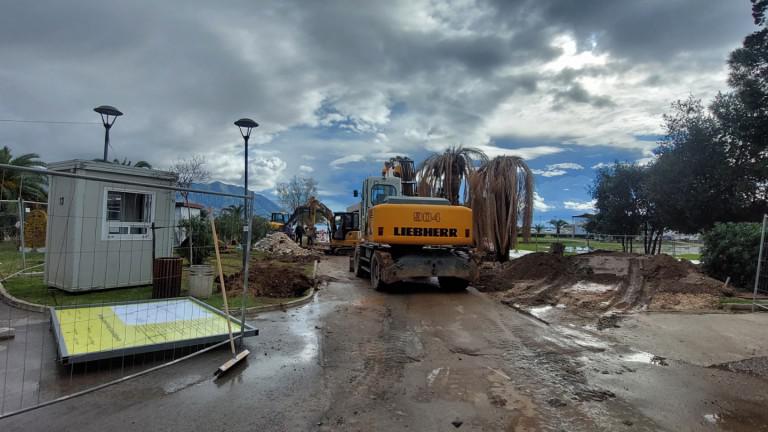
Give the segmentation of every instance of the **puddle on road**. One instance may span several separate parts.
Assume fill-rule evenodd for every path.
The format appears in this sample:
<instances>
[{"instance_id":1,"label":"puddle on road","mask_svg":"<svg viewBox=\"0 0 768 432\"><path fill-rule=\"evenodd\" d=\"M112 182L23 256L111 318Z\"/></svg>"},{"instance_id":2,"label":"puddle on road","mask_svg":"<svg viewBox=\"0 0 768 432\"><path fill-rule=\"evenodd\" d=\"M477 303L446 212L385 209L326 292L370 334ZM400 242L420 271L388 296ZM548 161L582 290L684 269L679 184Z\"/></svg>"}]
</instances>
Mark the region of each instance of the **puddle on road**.
<instances>
[{"instance_id":1,"label":"puddle on road","mask_svg":"<svg viewBox=\"0 0 768 432\"><path fill-rule=\"evenodd\" d=\"M579 281L564 291L572 291L594 293L602 293L616 290L617 285L609 284L603 284L584 281Z\"/></svg>"},{"instance_id":2,"label":"puddle on road","mask_svg":"<svg viewBox=\"0 0 768 432\"><path fill-rule=\"evenodd\" d=\"M653 365L662 366L667 366L666 358L659 356L646 352L641 351L639 352L635 352L631 354L623 356L622 360L630 362L649 364Z\"/></svg>"},{"instance_id":3,"label":"puddle on road","mask_svg":"<svg viewBox=\"0 0 768 432\"><path fill-rule=\"evenodd\" d=\"M528 310L530 313L538 318L540 318L548 312L552 310L554 308L550 305L543 305L545 306L533 307L529 308Z\"/></svg>"},{"instance_id":4,"label":"puddle on road","mask_svg":"<svg viewBox=\"0 0 768 432\"><path fill-rule=\"evenodd\" d=\"M433 384L435 380L443 369L442 367L433 370L428 374L426 379L429 387L431 387ZM449 373L451 368L447 368L446 373L446 377Z\"/></svg>"}]
</instances>

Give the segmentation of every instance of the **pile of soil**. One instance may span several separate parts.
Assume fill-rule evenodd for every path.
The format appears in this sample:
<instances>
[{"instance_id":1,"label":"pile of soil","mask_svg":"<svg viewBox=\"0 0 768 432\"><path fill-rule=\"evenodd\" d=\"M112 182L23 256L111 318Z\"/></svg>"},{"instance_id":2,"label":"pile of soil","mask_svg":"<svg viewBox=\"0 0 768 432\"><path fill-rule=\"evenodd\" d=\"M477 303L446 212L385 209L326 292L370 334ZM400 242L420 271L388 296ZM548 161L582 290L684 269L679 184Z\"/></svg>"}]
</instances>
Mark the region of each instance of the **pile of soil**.
<instances>
[{"instance_id":1,"label":"pile of soil","mask_svg":"<svg viewBox=\"0 0 768 432\"><path fill-rule=\"evenodd\" d=\"M680 261L668 255L649 256L625 253L599 251L580 255L562 257L544 253L533 253L483 271L477 285L479 290L495 292L502 301L526 305L564 305L595 312L636 310L640 309L663 310L703 310L717 308L721 295L731 295L732 291L721 282L700 273L696 266L686 260Z\"/></svg>"},{"instance_id":2,"label":"pile of soil","mask_svg":"<svg viewBox=\"0 0 768 432\"><path fill-rule=\"evenodd\" d=\"M279 256L315 256L316 252L305 249L300 246L284 233L280 232L275 232L268 235L257 242L253 246L254 250L266 253L270 255Z\"/></svg>"},{"instance_id":3,"label":"pile of soil","mask_svg":"<svg viewBox=\"0 0 768 432\"><path fill-rule=\"evenodd\" d=\"M249 264L249 288L252 294L256 296L281 298L302 296L313 284L311 278L307 276L302 266L292 265L285 262L265 260L267 261L254 261ZM224 275L228 298L238 296L242 293L243 280L242 271L229 275Z\"/></svg>"}]
</instances>

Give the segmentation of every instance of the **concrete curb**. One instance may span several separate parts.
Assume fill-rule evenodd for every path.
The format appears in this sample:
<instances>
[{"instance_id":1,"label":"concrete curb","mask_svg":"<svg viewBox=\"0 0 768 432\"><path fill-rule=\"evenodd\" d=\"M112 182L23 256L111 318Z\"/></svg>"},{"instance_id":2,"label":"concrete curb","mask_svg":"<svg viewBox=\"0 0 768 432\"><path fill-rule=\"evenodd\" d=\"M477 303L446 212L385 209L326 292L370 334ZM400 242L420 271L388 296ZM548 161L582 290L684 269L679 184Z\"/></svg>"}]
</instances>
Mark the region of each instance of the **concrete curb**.
<instances>
[{"instance_id":1,"label":"concrete curb","mask_svg":"<svg viewBox=\"0 0 768 432\"><path fill-rule=\"evenodd\" d=\"M7 291L0 282L0 297L2 301L12 307L28 311L44 313L48 310L47 306L36 304L24 301L14 297Z\"/></svg>"},{"instance_id":2,"label":"concrete curb","mask_svg":"<svg viewBox=\"0 0 768 432\"><path fill-rule=\"evenodd\" d=\"M268 305L252 307L246 309L246 315L269 311L280 310L300 306L309 303L313 298L318 289L310 288L310 292L301 298L285 302ZM3 302L12 307L28 311L44 313L48 310L48 306L41 305L28 302L19 299L13 296L0 284L0 296Z\"/></svg>"},{"instance_id":3,"label":"concrete curb","mask_svg":"<svg viewBox=\"0 0 768 432\"><path fill-rule=\"evenodd\" d=\"M268 305L252 307L246 309L246 315L250 315L255 314L261 312L265 312L278 310L282 310L303 305L309 303L313 298L318 289L311 287L309 293L302 297L297 299L285 302Z\"/></svg>"}]
</instances>

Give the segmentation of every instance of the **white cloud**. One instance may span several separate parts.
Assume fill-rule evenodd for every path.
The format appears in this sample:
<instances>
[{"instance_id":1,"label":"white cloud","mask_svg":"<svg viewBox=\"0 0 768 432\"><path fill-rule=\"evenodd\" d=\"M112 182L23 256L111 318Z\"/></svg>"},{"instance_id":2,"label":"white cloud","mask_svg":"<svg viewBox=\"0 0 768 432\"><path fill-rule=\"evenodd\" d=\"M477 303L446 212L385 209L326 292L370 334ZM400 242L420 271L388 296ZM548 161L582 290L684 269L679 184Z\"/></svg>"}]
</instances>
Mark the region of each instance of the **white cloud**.
<instances>
[{"instance_id":1,"label":"white cloud","mask_svg":"<svg viewBox=\"0 0 768 432\"><path fill-rule=\"evenodd\" d=\"M563 206L567 209L581 211L594 211L595 209L596 200L593 200L584 202L576 201L564 201Z\"/></svg>"},{"instance_id":2,"label":"white cloud","mask_svg":"<svg viewBox=\"0 0 768 432\"><path fill-rule=\"evenodd\" d=\"M534 192L534 209L539 211L546 212L555 209L554 205L547 204L543 198L537 193L539 192Z\"/></svg>"},{"instance_id":3,"label":"white cloud","mask_svg":"<svg viewBox=\"0 0 768 432\"><path fill-rule=\"evenodd\" d=\"M531 171L535 174L544 176L545 177L552 177L564 175L568 172L564 170L555 169L555 170L549 170L532 169Z\"/></svg>"},{"instance_id":4,"label":"white cloud","mask_svg":"<svg viewBox=\"0 0 768 432\"><path fill-rule=\"evenodd\" d=\"M329 163L331 166L336 167L349 163L358 162L362 161L366 158L362 155L358 154L351 154L334 160Z\"/></svg>"},{"instance_id":5,"label":"white cloud","mask_svg":"<svg viewBox=\"0 0 768 432\"><path fill-rule=\"evenodd\" d=\"M540 146L516 148L512 149L499 147L491 145L479 145L478 148L491 158L499 156L517 156L527 160L531 160L543 156L559 153L563 151L564 149L560 147L550 146Z\"/></svg>"},{"instance_id":6,"label":"white cloud","mask_svg":"<svg viewBox=\"0 0 768 432\"><path fill-rule=\"evenodd\" d=\"M652 163L656 160L657 156L651 156L647 157L641 158L635 161L635 163L641 166L646 166Z\"/></svg>"},{"instance_id":7,"label":"white cloud","mask_svg":"<svg viewBox=\"0 0 768 432\"><path fill-rule=\"evenodd\" d=\"M561 163L547 165L546 170L538 169L533 169L531 170L534 174L541 175L545 177L552 177L559 176L567 174L567 170L580 170L584 168L579 164L571 162L565 162Z\"/></svg>"},{"instance_id":8,"label":"white cloud","mask_svg":"<svg viewBox=\"0 0 768 432\"><path fill-rule=\"evenodd\" d=\"M613 164L611 163L604 162L600 162L590 167L593 169L599 169L613 166Z\"/></svg>"},{"instance_id":9,"label":"white cloud","mask_svg":"<svg viewBox=\"0 0 768 432\"><path fill-rule=\"evenodd\" d=\"M566 162L564 163L560 163L548 165L547 168L551 170L554 169L576 170L580 170L584 168L584 167L577 163L570 162Z\"/></svg>"},{"instance_id":10,"label":"white cloud","mask_svg":"<svg viewBox=\"0 0 768 432\"><path fill-rule=\"evenodd\" d=\"M310 173L314 171L314 168L310 167L312 166L304 165L300 165L299 168L299 170L306 173Z\"/></svg>"}]
</instances>

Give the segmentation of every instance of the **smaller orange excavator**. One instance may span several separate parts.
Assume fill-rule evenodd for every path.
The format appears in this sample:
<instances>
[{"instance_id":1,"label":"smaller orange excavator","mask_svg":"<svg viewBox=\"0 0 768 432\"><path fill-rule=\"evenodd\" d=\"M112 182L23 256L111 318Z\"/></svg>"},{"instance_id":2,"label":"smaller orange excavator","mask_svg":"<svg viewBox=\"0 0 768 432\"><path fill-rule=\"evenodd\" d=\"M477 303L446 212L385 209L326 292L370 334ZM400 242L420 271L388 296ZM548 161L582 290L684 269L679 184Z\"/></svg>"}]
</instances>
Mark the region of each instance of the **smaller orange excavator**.
<instances>
[{"instance_id":1,"label":"smaller orange excavator","mask_svg":"<svg viewBox=\"0 0 768 432\"><path fill-rule=\"evenodd\" d=\"M329 247L326 251L332 254L336 254L344 251L349 252L353 251L359 239L359 212L333 212L325 205L313 196L304 205L297 207L286 221L284 226L290 226L296 223L312 225L321 222L318 218L318 212L325 220L329 229Z\"/></svg>"}]
</instances>

